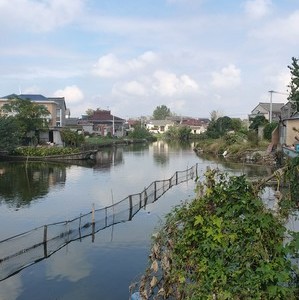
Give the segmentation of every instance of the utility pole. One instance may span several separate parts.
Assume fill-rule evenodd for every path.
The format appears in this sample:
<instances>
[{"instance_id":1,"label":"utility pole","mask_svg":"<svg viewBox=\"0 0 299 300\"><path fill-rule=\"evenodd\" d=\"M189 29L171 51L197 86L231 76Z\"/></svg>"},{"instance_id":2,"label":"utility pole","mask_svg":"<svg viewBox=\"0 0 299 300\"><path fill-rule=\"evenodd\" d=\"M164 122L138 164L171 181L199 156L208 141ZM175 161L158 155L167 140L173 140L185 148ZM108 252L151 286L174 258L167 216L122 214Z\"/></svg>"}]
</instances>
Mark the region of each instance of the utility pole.
<instances>
[{"instance_id":1,"label":"utility pole","mask_svg":"<svg viewBox=\"0 0 299 300\"><path fill-rule=\"evenodd\" d=\"M272 90L269 91L270 95L270 112L269 119L269 123L272 123L272 94L275 92Z\"/></svg>"},{"instance_id":2,"label":"utility pole","mask_svg":"<svg viewBox=\"0 0 299 300\"><path fill-rule=\"evenodd\" d=\"M275 93L285 95L289 95L286 93L280 92L272 90L271 90L267 92L271 93L270 94L270 112L269 119L269 123L272 123L272 115L273 113L272 110L273 112L272 105L273 107L272 102L272 94Z\"/></svg>"}]
</instances>

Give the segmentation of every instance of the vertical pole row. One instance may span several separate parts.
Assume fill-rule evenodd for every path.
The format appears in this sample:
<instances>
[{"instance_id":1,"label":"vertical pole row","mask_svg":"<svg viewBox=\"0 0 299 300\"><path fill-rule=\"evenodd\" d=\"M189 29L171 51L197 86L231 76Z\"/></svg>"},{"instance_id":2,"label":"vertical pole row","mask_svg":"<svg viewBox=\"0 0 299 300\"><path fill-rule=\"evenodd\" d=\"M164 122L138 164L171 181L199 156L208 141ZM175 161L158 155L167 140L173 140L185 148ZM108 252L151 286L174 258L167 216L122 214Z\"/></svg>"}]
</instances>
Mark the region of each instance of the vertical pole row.
<instances>
[{"instance_id":1,"label":"vertical pole row","mask_svg":"<svg viewBox=\"0 0 299 300\"><path fill-rule=\"evenodd\" d=\"M44 225L43 239L44 251L44 257L45 257L49 256L47 254L47 225Z\"/></svg>"},{"instance_id":2,"label":"vertical pole row","mask_svg":"<svg viewBox=\"0 0 299 300\"><path fill-rule=\"evenodd\" d=\"M92 242L94 242L95 238L95 205L93 202L92 207Z\"/></svg>"},{"instance_id":3,"label":"vertical pole row","mask_svg":"<svg viewBox=\"0 0 299 300\"><path fill-rule=\"evenodd\" d=\"M133 208L132 199L132 195L130 195L129 198L129 221L131 221L133 216Z\"/></svg>"}]
</instances>

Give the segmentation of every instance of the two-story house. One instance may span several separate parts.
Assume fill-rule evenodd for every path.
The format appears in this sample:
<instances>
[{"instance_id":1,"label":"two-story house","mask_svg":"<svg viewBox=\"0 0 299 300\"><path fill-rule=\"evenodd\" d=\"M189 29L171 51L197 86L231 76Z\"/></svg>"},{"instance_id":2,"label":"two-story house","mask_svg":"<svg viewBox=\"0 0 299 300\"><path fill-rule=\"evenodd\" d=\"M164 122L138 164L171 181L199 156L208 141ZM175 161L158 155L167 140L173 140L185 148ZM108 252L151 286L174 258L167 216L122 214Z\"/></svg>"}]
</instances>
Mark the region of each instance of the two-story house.
<instances>
[{"instance_id":1,"label":"two-story house","mask_svg":"<svg viewBox=\"0 0 299 300\"><path fill-rule=\"evenodd\" d=\"M281 109L284 105L284 103L271 103L259 102L259 104L252 110L250 115L248 116L249 120L251 120L257 116L263 116L268 120L272 119L274 121L279 121L281 114ZM270 115L272 111L272 118L270 118Z\"/></svg>"},{"instance_id":2,"label":"two-story house","mask_svg":"<svg viewBox=\"0 0 299 300\"><path fill-rule=\"evenodd\" d=\"M42 95L38 94L21 94L19 95L13 94L0 98L0 108L5 104L15 99L21 99L25 100L26 99L39 105L44 105L47 109L49 111L50 115L46 117L48 121L49 130L40 133L40 142L49 142L54 143L57 145L62 145L62 142L60 134L60 128L65 127L66 113L68 111L66 108L65 97L46 97Z\"/></svg>"},{"instance_id":3,"label":"two-story house","mask_svg":"<svg viewBox=\"0 0 299 300\"><path fill-rule=\"evenodd\" d=\"M105 110L97 109L91 115L82 117L82 121L80 122L88 121L88 123L93 125L93 133L95 133L104 136L110 135L113 136L121 137L125 135L124 124L125 124L125 120L119 117L112 115L110 110Z\"/></svg>"}]
</instances>

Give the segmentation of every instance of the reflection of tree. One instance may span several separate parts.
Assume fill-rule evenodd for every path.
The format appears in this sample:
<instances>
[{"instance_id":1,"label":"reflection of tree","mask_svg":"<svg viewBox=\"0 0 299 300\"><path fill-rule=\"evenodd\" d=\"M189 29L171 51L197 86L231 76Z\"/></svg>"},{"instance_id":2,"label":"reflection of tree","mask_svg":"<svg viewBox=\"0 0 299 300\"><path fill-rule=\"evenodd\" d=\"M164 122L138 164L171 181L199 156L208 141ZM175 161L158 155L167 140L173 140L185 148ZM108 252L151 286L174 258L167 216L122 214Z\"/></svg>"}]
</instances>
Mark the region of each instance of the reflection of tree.
<instances>
[{"instance_id":1,"label":"reflection of tree","mask_svg":"<svg viewBox=\"0 0 299 300\"><path fill-rule=\"evenodd\" d=\"M154 153L153 156L155 162L160 165L164 165L168 163L169 161L169 157L167 153Z\"/></svg>"},{"instance_id":2,"label":"reflection of tree","mask_svg":"<svg viewBox=\"0 0 299 300\"><path fill-rule=\"evenodd\" d=\"M0 200L10 204L11 206L20 207L29 205L32 200L39 198L47 194L50 186L54 186L58 183L64 183L66 179L66 166L62 164L52 164L37 162L22 163L1 163L0 167L3 171L0 178Z\"/></svg>"}]
</instances>

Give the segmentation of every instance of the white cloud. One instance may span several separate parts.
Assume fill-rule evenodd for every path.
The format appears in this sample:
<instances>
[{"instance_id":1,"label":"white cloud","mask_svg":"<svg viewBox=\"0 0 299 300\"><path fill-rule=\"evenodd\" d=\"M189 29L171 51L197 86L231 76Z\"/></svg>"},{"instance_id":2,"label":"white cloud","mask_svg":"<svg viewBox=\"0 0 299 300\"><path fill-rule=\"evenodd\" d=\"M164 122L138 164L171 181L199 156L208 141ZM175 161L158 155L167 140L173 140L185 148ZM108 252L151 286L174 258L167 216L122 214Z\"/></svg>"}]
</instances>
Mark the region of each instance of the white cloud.
<instances>
[{"instance_id":1,"label":"white cloud","mask_svg":"<svg viewBox=\"0 0 299 300\"><path fill-rule=\"evenodd\" d=\"M185 93L198 91L197 90L199 89L198 85L195 80L191 79L188 75L182 75L178 77L176 74L164 71L159 70L154 73L154 77L155 81L153 87L155 91L159 94L163 96L172 96Z\"/></svg>"},{"instance_id":2,"label":"white cloud","mask_svg":"<svg viewBox=\"0 0 299 300\"><path fill-rule=\"evenodd\" d=\"M148 51L141 55L136 58L121 62L115 55L111 53L101 57L98 61L94 66L93 73L98 76L106 78L115 78L123 76L131 72L142 69L158 60L158 56L154 52Z\"/></svg>"},{"instance_id":3,"label":"white cloud","mask_svg":"<svg viewBox=\"0 0 299 300\"><path fill-rule=\"evenodd\" d=\"M271 0L250 0L245 3L245 10L246 12L249 16L250 17L255 19L264 17L266 15L270 12L271 8L272 2Z\"/></svg>"},{"instance_id":4,"label":"white cloud","mask_svg":"<svg viewBox=\"0 0 299 300\"><path fill-rule=\"evenodd\" d=\"M121 84L118 84L113 87L112 94L116 94L117 95L125 93L126 94L132 96L146 96L147 94L146 87L141 83L137 81L132 81Z\"/></svg>"},{"instance_id":5,"label":"white cloud","mask_svg":"<svg viewBox=\"0 0 299 300\"><path fill-rule=\"evenodd\" d=\"M220 72L213 72L212 75L212 86L216 87L217 88L231 88L235 87L239 85L241 81L240 74L240 69L238 69L235 65L231 64L226 67L222 68Z\"/></svg>"},{"instance_id":6,"label":"white cloud","mask_svg":"<svg viewBox=\"0 0 299 300\"><path fill-rule=\"evenodd\" d=\"M251 32L251 35L256 38L265 39L265 38L273 40L277 40L277 39L290 42L291 43L297 43L299 36L299 26L298 28L299 20L299 9L290 14L287 18L283 18L275 19L271 22L267 23L264 27L257 30Z\"/></svg>"},{"instance_id":7,"label":"white cloud","mask_svg":"<svg viewBox=\"0 0 299 300\"><path fill-rule=\"evenodd\" d=\"M17 28L15 27L21 28L24 30L31 30L39 32L49 31L61 26L68 24L76 20L83 10L84 4L84 0L43 0L39 1L29 0L16 0L12 1L6 0L0 2L0 24L5 24L6 27Z\"/></svg>"},{"instance_id":8,"label":"white cloud","mask_svg":"<svg viewBox=\"0 0 299 300\"><path fill-rule=\"evenodd\" d=\"M68 86L63 89L58 90L53 93L54 97L65 97L65 99L68 104L72 104L77 103L83 100L84 99L84 95L82 91L75 85L71 86Z\"/></svg>"}]
</instances>

